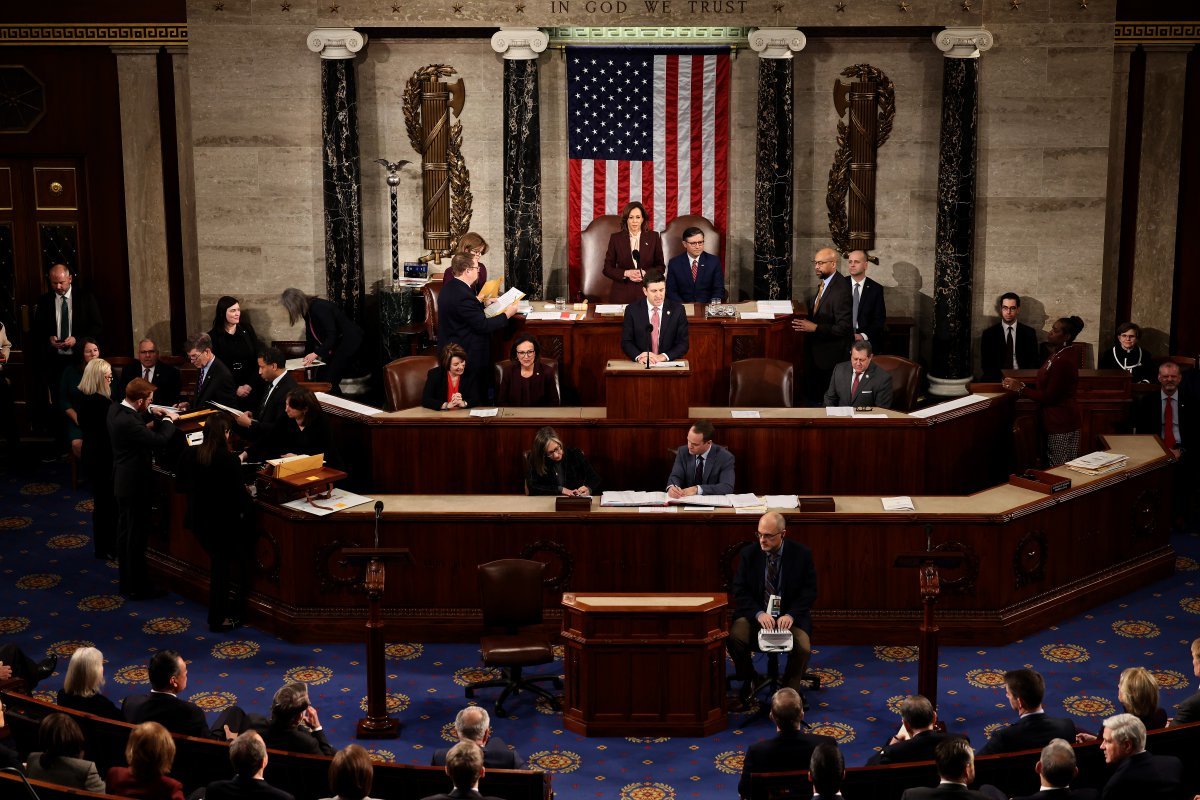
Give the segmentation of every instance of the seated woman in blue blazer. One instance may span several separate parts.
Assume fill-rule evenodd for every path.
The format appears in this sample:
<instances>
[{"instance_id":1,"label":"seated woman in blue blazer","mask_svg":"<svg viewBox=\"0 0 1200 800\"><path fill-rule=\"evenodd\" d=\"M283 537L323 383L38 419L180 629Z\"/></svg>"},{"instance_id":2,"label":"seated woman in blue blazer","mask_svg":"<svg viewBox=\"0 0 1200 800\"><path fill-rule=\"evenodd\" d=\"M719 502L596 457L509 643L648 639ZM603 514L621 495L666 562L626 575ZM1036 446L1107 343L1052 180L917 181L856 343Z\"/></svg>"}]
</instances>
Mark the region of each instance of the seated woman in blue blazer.
<instances>
[{"instance_id":1,"label":"seated woman in blue blazer","mask_svg":"<svg viewBox=\"0 0 1200 800\"><path fill-rule=\"evenodd\" d=\"M462 381L467 365L467 354L463 347L455 342L442 347L440 365L429 370L423 394L423 407L433 410L449 410L475 406L480 402L474 393L474 385Z\"/></svg>"}]
</instances>

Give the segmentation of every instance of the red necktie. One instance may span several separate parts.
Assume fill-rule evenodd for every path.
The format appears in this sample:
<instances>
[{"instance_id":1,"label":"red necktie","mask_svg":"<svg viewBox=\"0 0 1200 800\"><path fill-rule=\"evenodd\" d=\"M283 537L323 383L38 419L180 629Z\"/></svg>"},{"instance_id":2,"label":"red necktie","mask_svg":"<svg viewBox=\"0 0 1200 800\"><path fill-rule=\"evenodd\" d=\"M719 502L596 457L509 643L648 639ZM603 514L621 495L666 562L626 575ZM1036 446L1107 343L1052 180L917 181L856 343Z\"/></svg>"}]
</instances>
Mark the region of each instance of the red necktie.
<instances>
[{"instance_id":1,"label":"red necktie","mask_svg":"<svg viewBox=\"0 0 1200 800\"><path fill-rule=\"evenodd\" d=\"M655 307L651 318L652 330L652 353L659 353L660 329L660 323L659 308Z\"/></svg>"},{"instance_id":2,"label":"red necktie","mask_svg":"<svg viewBox=\"0 0 1200 800\"><path fill-rule=\"evenodd\" d=\"M694 282L698 279L698 260L692 258L691 263L691 270L693 281Z\"/></svg>"},{"instance_id":3,"label":"red necktie","mask_svg":"<svg viewBox=\"0 0 1200 800\"><path fill-rule=\"evenodd\" d=\"M1174 414L1173 410L1174 400L1174 396L1167 396L1166 403L1163 414L1163 442L1168 449L1174 449L1177 445L1174 434Z\"/></svg>"},{"instance_id":4,"label":"red necktie","mask_svg":"<svg viewBox=\"0 0 1200 800\"><path fill-rule=\"evenodd\" d=\"M143 376L145 380L149 382L150 380L150 368L145 368L144 370L144 374Z\"/></svg>"},{"instance_id":5,"label":"red necktie","mask_svg":"<svg viewBox=\"0 0 1200 800\"><path fill-rule=\"evenodd\" d=\"M851 403L857 394L859 384L862 373L856 372L855 371L854 376L852 383L851 396Z\"/></svg>"}]
</instances>

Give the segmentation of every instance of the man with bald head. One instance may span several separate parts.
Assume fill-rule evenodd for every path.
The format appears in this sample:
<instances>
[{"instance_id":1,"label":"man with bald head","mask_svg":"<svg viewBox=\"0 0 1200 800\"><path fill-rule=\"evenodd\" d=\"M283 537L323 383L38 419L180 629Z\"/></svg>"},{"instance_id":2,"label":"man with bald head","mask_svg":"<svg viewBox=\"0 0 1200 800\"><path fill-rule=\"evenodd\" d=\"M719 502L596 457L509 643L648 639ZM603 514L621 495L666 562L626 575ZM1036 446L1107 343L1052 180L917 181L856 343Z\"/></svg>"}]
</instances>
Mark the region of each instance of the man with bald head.
<instances>
[{"instance_id":1,"label":"man with bald head","mask_svg":"<svg viewBox=\"0 0 1200 800\"><path fill-rule=\"evenodd\" d=\"M482 707L471 705L459 710L454 723L455 731L460 741L474 742L483 750L484 764L487 768L507 769L521 769L524 763L515 749L508 746L502 739L493 735L488 712ZM451 748L435 750L431 760L431 766L445 766Z\"/></svg>"},{"instance_id":2,"label":"man with bald head","mask_svg":"<svg viewBox=\"0 0 1200 800\"><path fill-rule=\"evenodd\" d=\"M41 372L49 387L53 408L59 408L58 396L61 373L75 359L77 343L86 337L99 341L102 331L102 320L99 306L93 295L82 288L73 286L73 274L66 264L56 262L45 275L50 291L42 295L37 304L32 331L35 346L28 348L39 356Z\"/></svg>"},{"instance_id":3,"label":"man with bald head","mask_svg":"<svg viewBox=\"0 0 1200 800\"><path fill-rule=\"evenodd\" d=\"M848 268L852 307L852 323L855 341L869 341L876 353L883 352L884 341L886 334L886 307L883 286L866 275L869 265L869 254L863 250L852 250L848 256Z\"/></svg>"},{"instance_id":4,"label":"man with bald head","mask_svg":"<svg viewBox=\"0 0 1200 800\"><path fill-rule=\"evenodd\" d=\"M752 655L760 629L792 631L793 644L782 679L785 686L799 691L802 685L801 678L810 656L811 609L817 593L817 581L810 548L798 542L786 542L786 520L778 512L768 512L759 519L757 530L757 543L748 544L741 550L737 572L733 580L734 614L727 646L736 669L735 679L743 681L742 698L747 699L761 679L753 667Z\"/></svg>"},{"instance_id":5,"label":"man with bald head","mask_svg":"<svg viewBox=\"0 0 1200 800\"><path fill-rule=\"evenodd\" d=\"M819 284L816 291L808 300L808 315L806 319L793 320L793 329L804 334L804 355L803 380L805 403L810 406L822 406L825 391L829 384L834 366L844 359L853 341L852 302L849 282L838 272L839 256L833 248L823 248L816 253L813 262Z\"/></svg>"}]
</instances>

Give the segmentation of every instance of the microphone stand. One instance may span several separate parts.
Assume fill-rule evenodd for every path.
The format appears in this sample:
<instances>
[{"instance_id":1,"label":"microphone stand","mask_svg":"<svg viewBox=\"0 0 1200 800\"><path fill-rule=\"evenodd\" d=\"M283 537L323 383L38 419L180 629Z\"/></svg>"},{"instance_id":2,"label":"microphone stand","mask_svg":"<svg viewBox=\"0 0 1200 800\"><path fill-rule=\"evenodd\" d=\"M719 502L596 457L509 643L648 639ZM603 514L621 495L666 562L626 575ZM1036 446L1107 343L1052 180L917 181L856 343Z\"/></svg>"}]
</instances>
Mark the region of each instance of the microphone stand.
<instances>
[{"instance_id":1,"label":"microphone stand","mask_svg":"<svg viewBox=\"0 0 1200 800\"><path fill-rule=\"evenodd\" d=\"M24 774L18 769L14 767L3 767L0 771L13 774L19 776L24 784L29 796L35 800L40 800L40 798L29 783Z\"/></svg>"},{"instance_id":2,"label":"microphone stand","mask_svg":"<svg viewBox=\"0 0 1200 800\"><path fill-rule=\"evenodd\" d=\"M651 340L651 348L647 350L645 365L645 367L648 371L651 367L651 359L653 344L653 325L651 324L647 326L646 331Z\"/></svg>"}]
</instances>

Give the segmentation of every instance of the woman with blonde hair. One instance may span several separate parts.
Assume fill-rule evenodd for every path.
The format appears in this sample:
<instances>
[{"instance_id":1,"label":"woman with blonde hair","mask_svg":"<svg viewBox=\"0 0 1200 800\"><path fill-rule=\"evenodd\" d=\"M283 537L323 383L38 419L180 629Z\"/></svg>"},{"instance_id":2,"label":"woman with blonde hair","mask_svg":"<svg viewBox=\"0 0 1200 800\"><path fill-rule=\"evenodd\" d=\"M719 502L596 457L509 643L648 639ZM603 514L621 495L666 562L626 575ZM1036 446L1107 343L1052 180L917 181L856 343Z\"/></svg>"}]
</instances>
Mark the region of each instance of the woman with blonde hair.
<instances>
[{"instance_id":1,"label":"woman with blonde hair","mask_svg":"<svg viewBox=\"0 0 1200 800\"><path fill-rule=\"evenodd\" d=\"M117 512L113 484L113 460L111 442L107 425L108 412L112 406L111 387L113 376L112 366L104 359L97 357L86 363L73 405L82 437L81 464L86 479L93 492L92 522L94 553L97 558L106 559L116 558Z\"/></svg>"},{"instance_id":2,"label":"woman with blonde hair","mask_svg":"<svg viewBox=\"0 0 1200 800\"><path fill-rule=\"evenodd\" d=\"M103 671L103 654L95 647L81 647L72 654L66 673L63 688L57 693L56 704L62 707L115 720L122 720L123 716L115 704L101 693L105 682Z\"/></svg>"},{"instance_id":3,"label":"woman with blonde hair","mask_svg":"<svg viewBox=\"0 0 1200 800\"><path fill-rule=\"evenodd\" d=\"M1167 727L1167 712L1159 706L1159 685L1153 674L1143 667L1132 667L1124 670L1119 677L1118 686L1118 700L1126 712L1137 717L1144 725L1146 730L1153 730ZM1076 743L1094 742L1103 736L1103 725L1097 735L1081 732L1076 735Z\"/></svg>"},{"instance_id":4,"label":"woman with blonde hair","mask_svg":"<svg viewBox=\"0 0 1200 800\"><path fill-rule=\"evenodd\" d=\"M481 302L488 304L497 297L486 298L481 295L482 289L487 280L487 268L480 260L482 256L487 254L489 247L487 243L480 234L473 232L466 232L457 244L453 254L465 253L471 256L479 270L475 281L471 284L471 288L476 294Z\"/></svg>"},{"instance_id":5,"label":"woman with blonde hair","mask_svg":"<svg viewBox=\"0 0 1200 800\"><path fill-rule=\"evenodd\" d=\"M136 726L130 734L125 753L129 767L111 767L107 775L108 793L140 800L184 800L181 783L167 775L172 767L176 749L173 739L163 726L155 722L146 722Z\"/></svg>"}]
</instances>

